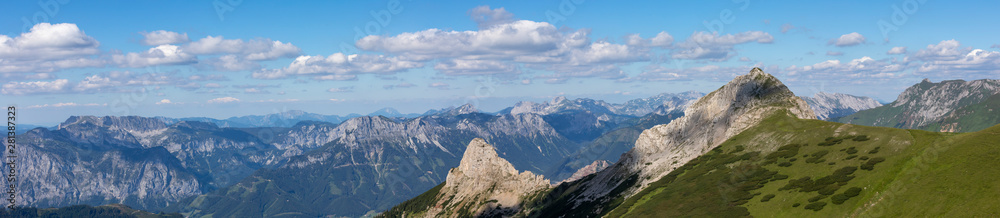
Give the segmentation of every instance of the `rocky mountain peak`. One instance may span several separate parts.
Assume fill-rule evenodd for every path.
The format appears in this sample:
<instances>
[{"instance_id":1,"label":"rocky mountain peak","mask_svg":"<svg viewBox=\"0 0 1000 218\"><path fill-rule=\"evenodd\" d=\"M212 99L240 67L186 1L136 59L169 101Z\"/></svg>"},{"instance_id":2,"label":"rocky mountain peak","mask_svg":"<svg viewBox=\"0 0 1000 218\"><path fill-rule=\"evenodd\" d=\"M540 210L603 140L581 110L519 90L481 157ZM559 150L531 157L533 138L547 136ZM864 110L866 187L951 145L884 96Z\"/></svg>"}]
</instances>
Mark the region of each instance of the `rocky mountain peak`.
<instances>
[{"instance_id":1,"label":"rocky mountain peak","mask_svg":"<svg viewBox=\"0 0 1000 218\"><path fill-rule=\"evenodd\" d=\"M442 189L438 199L442 200L436 204L442 206L430 210L428 215L445 216L461 208L470 207L473 214L495 213L505 211L515 211L527 195L549 187L549 181L529 171L519 173L508 161L498 156L495 147L487 143L484 139L476 138L469 143L458 167L451 169L447 176L445 185Z\"/></svg>"},{"instance_id":2,"label":"rocky mountain peak","mask_svg":"<svg viewBox=\"0 0 1000 218\"><path fill-rule=\"evenodd\" d=\"M750 73L739 76L717 90L699 99L685 110L685 115L668 124L655 126L642 132L634 148L622 156L620 161L607 170L599 172L591 182L599 184L614 184L615 178L622 178L638 174L640 187L632 191L638 190L691 160L709 151L731 137L757 124L767 117L777 112L786 112L801 119L816 119L815 114L803 100L796 96L775 77L755 67ZM609 187L593 184L600 189L587 192L595 196L605 194Z\"/></svg>"}]
</instances>

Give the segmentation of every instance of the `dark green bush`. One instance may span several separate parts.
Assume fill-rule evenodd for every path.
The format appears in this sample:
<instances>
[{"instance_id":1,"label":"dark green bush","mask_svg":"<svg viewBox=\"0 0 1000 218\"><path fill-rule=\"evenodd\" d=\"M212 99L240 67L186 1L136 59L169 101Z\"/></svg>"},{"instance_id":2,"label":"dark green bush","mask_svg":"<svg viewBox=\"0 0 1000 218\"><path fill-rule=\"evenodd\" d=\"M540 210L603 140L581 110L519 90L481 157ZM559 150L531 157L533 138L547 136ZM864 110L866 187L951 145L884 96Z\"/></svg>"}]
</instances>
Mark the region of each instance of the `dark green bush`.
<instances>
[{"instance_id":1,"label":"dark green bush","mask_svg":"<svg viewBox=\"0 0 1000 218\"><path fill-rule=\"evenodd\" d=\"M824 202L814 202L809 204L804 207L806 209L817 211L822 210L825 206L828 203Z\"/></svg>"},{"instance_id":2,"label":"dark green bush","mask_svg":"<svg viewBox=\"0 0 1000 218\"><path fill-rule=\"evenodd\" d=\"M866 162L867 163L862 164L860 168L866 170L873 170L874 165L875 165L884 161L885 159L881 157L874 157L876 158L872 158Z\"/></svg>"},{"instance_id":3,"label":"dark green bush","mask_svg":"<svg viewBox=\"0 0 1000 218\"><path fill-rule=\"evenodd\" d=\"M797 207L801 205L800 203L795 203L791 206L793 207Z\"/></svg>"},{"instance_id":4,"label":"dark green bush","mask_svg":"<svg viewBox=\"0 0 1000 218\"><path fill-rule=\"evenodd\" d=\"M858 150L854 147L849 147L845 152L848 154L854 154L858 152Z\"/></svg>"},{"instance_id":5,"label":"dark green bush","mask_svg":"<svg viewBox=\"0 0 1000 218\"><path fill-rule=\"evenodd\" d=\"M782 162L777 165L780 167L788 167L792 165L792 163L788 162Z\"/></svg>"},{"instance_id":6,"label":"dark green bush","mask_svg":"<svg viewBox=\"0 0 1000 218\"><path fill-rule=\"evenodd\" d=\"M845 160L850 160L855 158L859 156L857 155L851 155L847 157L846 156Z\"/></svg>"},{"instance_id":7,"label":"dark green bush","mask_svg":"<svg viewBox=\"0 0 1000 218\"><path fill-rule=\"evenodd\" d=\"M866 136L868 135L859 135L855 137L851 140L856 141L866 141L870 139Z\"/></svg>"},{"instance_id":8,"label":"dark green bush","mask_svg":"<svg viewBox=\"0 0 1000 218\"><path fill-rule=\"evenodd\" d=\"M776 196L773 194L769 194L764 196L763 196L760 201L763 202L767 202Z\"/></svg>"},{"instance_id":9,"label":"dark green bush","mask_svg":"<svg viewBox=\"0 0 1000 218\"><path fill-rule=\"evenodd\" d=\"M826 195L818 195L808 199L808 202L815 202L823 199L828 196Z\"/></svg>"},{"instance_id":10,"label":"dark green bush","mask_svg":"<svg viewBox=\"0 0 1000 218\"><path fill-rule=\"evenodd\" d=\"M867 153L871 154L875 154L879 152L880 148L881 147L875 147L875 148Z\"/></svg>"}]
</instances>

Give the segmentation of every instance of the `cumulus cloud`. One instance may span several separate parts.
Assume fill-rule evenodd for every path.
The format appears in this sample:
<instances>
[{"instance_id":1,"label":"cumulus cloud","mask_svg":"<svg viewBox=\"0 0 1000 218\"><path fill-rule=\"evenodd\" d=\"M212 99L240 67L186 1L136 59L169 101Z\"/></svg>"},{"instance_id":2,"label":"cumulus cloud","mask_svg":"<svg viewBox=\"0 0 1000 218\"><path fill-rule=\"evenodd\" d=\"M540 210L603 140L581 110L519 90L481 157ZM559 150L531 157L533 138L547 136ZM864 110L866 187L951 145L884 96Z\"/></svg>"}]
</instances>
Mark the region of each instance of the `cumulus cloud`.
<instances>
[{"instance_id":1,"label":"cumulus cloud","mask_svg":"<svg viewBox=\"0 0 1000 218\"><path fill-rule=\"evenodd\" d=\"M301 51L301 49L289 43L283 43L280 41L274 41L270 39L254 39L245 41L241 39L225 39L221 36L209 36L183 46L185 50L193 54L201 55L224 54L233 54L238 55L243 59L254 61L272 60L284 57L296 57Z\"/></svg>"},{"instance_id":2,"label":"cumulus cloud","mask_svg":"<svg viewBox=\"0 0 1000 218\"><path fill-rule=\"evenodd\" d=\"M625 37L626 45L632 46L639 47L647 46L652 47L666 48L672 45L674 39L672 35L665 31L659 33L655 36L651 38L647 39L642 38L639 34L630 34Z\"/></svg>"},{"instance_id":3,"label":"cumulus cloud","mask_svg":"<svg viewBox=\"0 0 1000 218\"><path fill-rule=\"evenodd\" d=\"M36 108L57 107L68 107L87 106L107 106L107 103L100 104L96 103L85 103L83 104L71 102L63 102L59 103L51 104L33 105L26 107L29 108Z\"/></svg>"},{"instance_id":4,"label":"cumulus cloud","mask_svg":"<svg viewBox=\"0 0 1000 218\"><path fill-rule=\"evenodd\" d=\"M854 80L862 78L894 78L902 76L901 71L907 68L907 63L895 62L891 59L876 60L866 56L843 63L839 60L829 60L818 63L812 65L799 67L795 65L785 68L786 75L815 79L835 81Z\"/></svg>"},{"instance_id":5,"label":"cumulus cloud","mask_svg":"<svg viewBox=\"0 0 1000 218\"><path fill-rule=\"evenodd\" d=\"M677 47L671 54L672 58L683 59L706 59L716 61L724 61L736 54L734 47L736 45L754 42L766 44L772 43L774 39L769 33L758 31L749 31L735 34L719 35L715 33L701 32L696 32L683 42L678 44Z\"/></svg>"},{"instance_id":6,"label":"cumulus cloud","mask_svg":"<svg viewBox=\"0 0 1000 218\"><path fill-rule=\"evenodd\" d=\"M186 33L182 34L180 33L162 30L159 30L151 32L139 32L144 38L139 42L144 45L155 46L169 44L176 44L185 43L190 41Z\"/></svg>"},{"instance_id":7,"label":"cumulus cloud","mask_svg":"<svg viewBox=\"0 0 1000 218\"><path fill-rule=\"evenodd\" d=\"M39 23L32 27L29 32L13 37L5 35L0 35L0 72L51 72L68 68L99 67L104 65L103 61L92 57L100 53L98 41L87 35L74 24L68 23L53 24L47 23Z\"/></svg>"},{"instance_id":8,"label":"cumulus cloud","mask_svg":"<svg viewBox=\"0 0 1000 218\"><path fill-rule=\"evenodd\" d=\"M907 51L907 47L894 47L887 51L887 54L891 54L889 55L896 54L905 54Z\"/></svg>"},{"instance_id":9,"label":"cumulus cloud","mask_svg":"<svg viewBox=\"0 0 1000 218\"><path fill-rule=\"evenodd\" d=\"M155 103L156 104L158 105L163 104L170 104L172 103L171 100L167 99L163 99Z\"/></svg>"},{"instance_id":10,"label":"cumulus cloud","mask_svg":"<svg viewBox=\"0 0 1000 218\"><path fill-rule=\"evenodd\" d=\"M923 60L917 71L919 73L942 74L984 74L982 76L995 76L996 69L1000 69L1000 52L994 51L990 51L968 47L963 48L959 42L955 40L946 40L934 45L928 45L926 49L919 50L912 56L916 59Z\"/></svg>"},{"instance_id":11,"label":"cumulus cloud","mask_svg":"<svg viewBox=\"0 0 1000 218\"><path fill-rule=\"evenodd\" d=\"M571 46L581 46L586 43L585 38L566 39L553 25L543 22L521 20L516 22L496 25L488 29L477 31L445 31L437 29L431 29L409 33L404 33L394 36L384 36L372 35L364 37L356 42L357 47L370 51L379 51L404 56L423 59L465 57L487 57L510 58L520 55L540 53L557 49L560 45Z\"/></svg>"},{"instance_id":12,"label":"cumulus cloud","mask_svg":"<svg viewBox=\"0 0 1000 218\"><path fill-rule=\"evenodd\" d=\"M260 70L252 74L252 78L265 79L279 79L299 75L307 75L319 80L350 80L355 79L357 74L388 74L414 68L423 67L423 63L404 60L398 57L389 57L381 55L360 55L356 54L350 55L345 55L341 53L336 53L327 57L321 56L301 56L295 59L289 66L279 69L268 69Z\"/></svg>"},{"instance_id":13,"label":"cumulus cloud","mask_svg":"<svg viewBox=\"0 0 1000 218\"><path fill-rule=\"evenodd\" d=\"M450 85L446 83L440 82L436 82L428 85L430 86L428 87L441 89L443 90L447 90L448 89Z\"/></svg>"},{"instance_id":14,"label":"cumulus cloud","mask_svg":"<svg viewBox=\"0 0 1000 218\"><path fill-rule=\"evenodd\" d=\"M352 92L354 87L353 86L349 86L347 87L331 88L326 91L328 92L335 93Z\"/></svg>"},{"instance_id":15,"label":"cumulus cloud","mask_svg":"<svg viewBox=\"0 0 1000 218\"><path fill-rule=\"evenodd\" d=\"M946 40L942 41L937 44L929 45L924 49L918 51L912 56L919 60L927 61L944 60L953 60L961 58L965 55L972 51L972 47L967 47L963 48L957 40L951 39L953 40Z\"/></svg>"},{"instance_id":16,"label":"cumulus cloud","mask_svg":"<svg viewBox=\"0 0 1000 218\"><path fill-rule=\"evenodd\" d=\"M181 48L175 45L161 45L142 52L136 53L118 54L112 55L112 61L122 67L140 68L143 67L159 65L171 65L188 64L197 62L197 57L187 52Z\"/></svg>"},{"instance_id":17,"label":"cumulus cloud","mask_svg":"<svg viewBox=\"0 0 1000 218\"><path fill-rule=\"evenodd\" d=\"M480 29L487 29L493 26L514 22L516 20L513 14L508 12L503 8L492 9L488 6L479 6L468 11L469 16L475 21Z\"/></svg>"},{"instance_id":18,"label":"cumulus cloud","mask_svg":"<svg viewBox=\"0 0 1000 218\"><path fill-rule=\"evenodd\" d=\"M452 59L450 60L443 60L435 64L434 69L447 75L489 75L493 74L518 73L517 67L514 64L506 62L491 60L474 60Z\"/></svg>"},{"instance_id":19,"label":"cumulus cloud","mask_svg":"<svg viewBox=\"0 0 1000 218\"><path fill-rule=\"evenodd\" d=\"M383 88L385 89L404 88L406 88L415 87L416 85L407 82L403 82L398 84L392 85L394 84L384 85Z\"/></svg>"},{"instance_id":20,"label":"cumulus cloud","mask_svg":"<svg viewBox=\"0 0 1000 218\"><path fill-rule=\"evenodd\" d=\"M0 93L7 95L21 95L44 94L63 93L69 90L70 85L68 79L59 79L51 81L16 82L10 82L2 86Z\"/></svg>"},{"instance_id":21,"label":"cumulus cloud","mask_svg":"<svg viewBox=\"0 0 1000 218\"><path fill-rule=\"evenodd\" d=\"M866 42L866 38L862 35L856 32L851 32L853 33L845 34L836 39L832 39L829 43L839 47L842 47L858 45L863 43Z\"/></svg>"},{"instance_id":22,"label":"cumulus cloud","mask_svg":"<svg viewBox=\"0 0 1000 218\"><path fill-rule=\"evenodd\" d=\"M207 101L207 103L229 103L238 102L241 100L233 97L221 97L219 98L212 99Z\"/></svg>"},{"instance_id":23,"label":"cumulus cloud","mask_svg":"<svg viewBox=\"0 0 1000 218\"><path fill-rule=\"evenodd\" d=\"M217 71L241 71L261 69L261 65L257 62L244 59L239 57L235 55L225 55L217 57L208 59L200 62L199 64L203 67Z\"/></svg>"}]
</instances>

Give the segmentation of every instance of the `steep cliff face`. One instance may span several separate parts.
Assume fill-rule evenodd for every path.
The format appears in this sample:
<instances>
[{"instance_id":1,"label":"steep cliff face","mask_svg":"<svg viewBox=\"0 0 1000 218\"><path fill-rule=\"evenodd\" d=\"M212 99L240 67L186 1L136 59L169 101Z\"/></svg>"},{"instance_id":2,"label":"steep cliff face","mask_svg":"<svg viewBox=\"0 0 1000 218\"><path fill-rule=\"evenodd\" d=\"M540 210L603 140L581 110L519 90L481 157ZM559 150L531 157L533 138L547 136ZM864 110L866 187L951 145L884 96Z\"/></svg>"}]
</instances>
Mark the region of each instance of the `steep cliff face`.
<instances>
[{"instance_id":1,"label":"steep cliff face","mask_svg":"<svg viewBox=\"0 0 1000 218\"><path fill-rule=\"evenodd\" d=\"M963 107L980 103L994 95L1000 94L1000 80L991 80L987 79L971 81L951 80L934 83L926 79L920 83L908 88L892 103L876 108L863 111L838 119L838 122L863 125L915 129L922 128L940 121L948 114Z\"/></svg>"},{"instance_id":2,"label":"steep cliff face","mask_svg":"<svg viewBox=\"0 0 1000 218\"><path fill-rule=\"evenodd\" d=\"M643 131L632 150L624 154L616 164L598 173L582 185L585 190L575 200L579 206L582 202L608 201L620 195L629 196L694 158L706 153L729 138L755 125L770 114L777 112L788 113L801 119L816 119L815 114L804 101L797 97L776 78L755 67L749 74L739 76L719 89L701 98L685 110L685 115L665 125L659 125ZM599 211L605 208L589 208L585 210Z\"/></svg>"},{"instance_id":3,"label":"steep cliff face","mask_svg":"<svg viewBox=\"0 0 1000 218\"><path fill-rule=\"evenodd\" d=\"M499 215L515 212L519 209L521 203L528 195L549 187L549 181L540 176L527 171L519 173L509 162L498 156L494 147L482 139L476 138L470 142L465 151L458 167L451 169L448 173L446 181L438 196L437 206L427 212L426 217L461 217L471 215Z\"/></svg>"},{"instance_id":4,"label":"steep cliff face","mask_svg":"<svg viewBox=\"0 0 1000 218\"><path fill-rule=\"evenodd\" d=\"M811 108L816 114L818 119L825 120L846 116L862 110L865 110L881 106L882 104L869 97L864 97L838 93L819 92L810 97L800 97L808 103Z\"/></svg>"}]
</instances>

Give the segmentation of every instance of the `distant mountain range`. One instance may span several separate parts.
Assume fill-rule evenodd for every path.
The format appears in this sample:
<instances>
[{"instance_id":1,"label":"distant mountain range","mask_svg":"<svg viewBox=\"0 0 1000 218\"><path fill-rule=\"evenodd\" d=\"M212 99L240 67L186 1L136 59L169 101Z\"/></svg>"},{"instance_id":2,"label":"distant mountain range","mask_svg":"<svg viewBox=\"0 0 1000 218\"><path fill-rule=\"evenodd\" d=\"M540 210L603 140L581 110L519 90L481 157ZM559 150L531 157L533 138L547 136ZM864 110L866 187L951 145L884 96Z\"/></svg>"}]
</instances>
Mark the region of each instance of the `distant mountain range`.
<instances>
[{"instance_id":1,"label":"distant mountain range","mask_svg":"<svg viewBox=\"0 0 1000 218\"><path fill-rule=\"evenodd\" d=\"M882 106L882 104L869 97L863 97L850 95L846 94L836 93L819 92L810 97L799 96L807 102L816 114L818 119L824 120L828 120L832 118L837 118L853 114L860 111Z\"/></svg>"}]
</instances>

